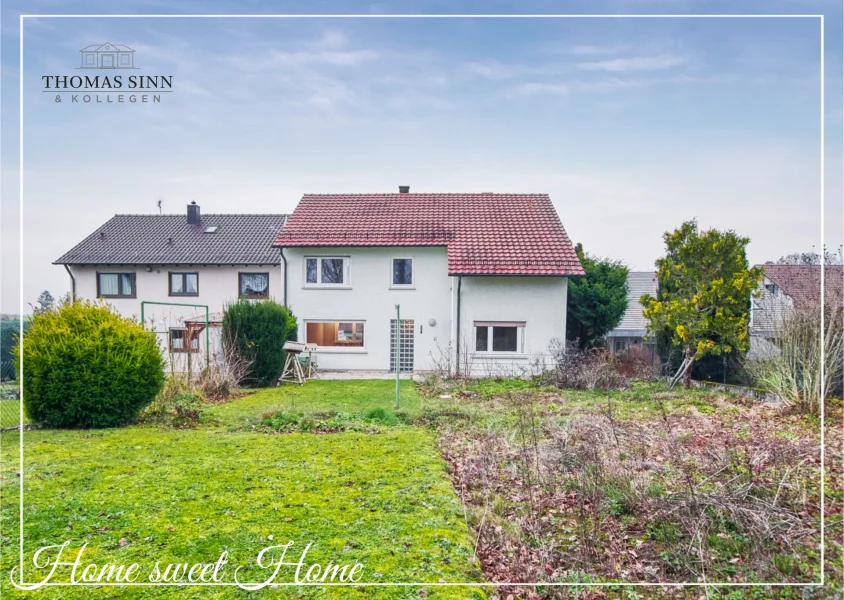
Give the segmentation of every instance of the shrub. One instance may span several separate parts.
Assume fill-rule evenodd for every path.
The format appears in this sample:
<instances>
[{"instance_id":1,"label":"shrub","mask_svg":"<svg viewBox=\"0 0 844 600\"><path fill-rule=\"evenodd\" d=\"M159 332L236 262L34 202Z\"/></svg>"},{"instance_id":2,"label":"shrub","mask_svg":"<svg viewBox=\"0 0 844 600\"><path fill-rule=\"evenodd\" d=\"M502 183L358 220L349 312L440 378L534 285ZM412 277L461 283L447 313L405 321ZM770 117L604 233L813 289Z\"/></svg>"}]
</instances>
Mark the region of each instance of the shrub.
<instances>
[{"instance_id":1,"label":"shrub","mask_svg":"<svg viewBox=\"0 0 844 600\"><path fill-rule=\"evenodd\" d=\"M616 369L620 374L627 378L648 379L653 377L654 371L659 369L653 363L650 349L643 345L633 345L622 351L615 354L614 361Z\"/></svg>"},{"instance_id":2,"label":"shrub","mask_svg":"<svg viewBox=\"0 0 844 600\"><path fill-rule=\"evenodd\" d=\"M271 385L281 376L285 358L283 346L286 341L297 338L296 319L287 308L271 300L257 301L240 300L227 306L223 318L223 340L228 352L232 352L251 364L242 380L245 385L260 386Z\"/></svg>"},{"instance_id":3,"label":"shrub","mask_svg":"<svg viewBox=\"0 0 844 600\"><path fill-rule=\"evenodd\" d=\"M194 384L186 374L176 373L167 378L161 391L150 405L141 413L141 420L147 423L163 425L179 429L190 428L194 427L198 422L202 413L202 407L207 398L202 387Z\"/></svg>"},{"instance_id":4,"label":"shrub","mask_svg":"<svg viewBox=\"0 0 844 600\"><path fill-rule=\"evenodd\" d=\"M114 313L106 304L77 302L62 306L59 310L36 315L21 345L17 345L16 366L23 359L23 399L25 411L32 421L49 427L110 427L122 425L137 415L140 410L152 402L161 389L164 380L163 361L155 333L147 331L134 321Z\"/></svg>"},{"instance_id":5,"label":"shrub","mask_svg":"<svg viewBox=\"0 0 844 600\"><path fill-rule=\"evenodd\" d=\"M545 375L542 382L562 388L583 389L615 389L624 387L626 383L625 379L618 371L613 361L613 357L606 349L600 348L582 350L575 347L567 347L558 340L552 340L550 348L554 366L553 371Z\"/></svg>"},{"instance_id":6,"label":"shrub","mask_svg":"<svg viewBox=\"0 0 844 600\"><path fill-rule=\"evenodd\" d=\"M784 313L774 326L773 343L768 351L747 362L745 366L757 384L778 395L801 412L819 414L824 399L842 394L842 364L841 357L844 352L844 308L832 302L823 310L819 303L805 305ZM822 309L824 314L824 328L820 327ZM823 339L823 353L819 341Z\"/></svg>"}]
</instances>

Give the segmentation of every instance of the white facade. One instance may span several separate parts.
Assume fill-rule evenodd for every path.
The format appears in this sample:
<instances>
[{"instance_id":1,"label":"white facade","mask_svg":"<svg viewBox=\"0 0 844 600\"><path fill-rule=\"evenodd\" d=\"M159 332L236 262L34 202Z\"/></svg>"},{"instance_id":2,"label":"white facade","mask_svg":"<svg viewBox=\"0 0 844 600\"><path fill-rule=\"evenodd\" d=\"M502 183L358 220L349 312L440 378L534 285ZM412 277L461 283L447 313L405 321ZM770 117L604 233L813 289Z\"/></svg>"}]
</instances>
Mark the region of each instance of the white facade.
<instances>
[{"instance_id":1,"label":"white facade","mask_svg":"<svg viewBox=\"0 0 844 600\"><path fill-rule=\"evenodd\" d=\"M268 273L269 298L282 303L284 294L282 268L278 264L258 266L193 266L187 265L149 266L145 265L123 266L102 265L69 267L75 281L75 294L78 299L98 300L98 274L134 274L134 287L129 297L102 297L103 301L111 305L123 316L141 320L141 301L202 306L173 306L169 304L145 304L144 309L144 325L148 330L157 331L167 362L177 370L186 370L188 352L168 352L172 343L170 329L184 329L187 320L203 322L206 305L212 323L209 329L208 346L211 353L209 360L219 357L220 349L219 323L221 314L226 304L238 299L240 274ZM171 273L196 273L197 291L196 295L171 295L169 279ZM205 364L206 333L202 331L195 343L198 347L196 352L191 354L192 361L191 370L195 371Z\"/></svg>"},{"instance_id":2,"label":"white facade","mask_svg":"<svg viewBox=\"0 0 844 600\"><path fill-rule=\"evenodd\" d=\"M407 329L402 344L406 350L412 343L412 367L413 371L454 370L457 365L462 373L516 375L532 371L538 358L546 362L551 339L565 340L567 281L566 277L462 276L460 284L460 332L458 337L458 277L448 275L446 247L363 247L325 248L286 248L282 251L287 260L287 303L299 322L299 341L319 343L316 361L322 370L389 370L395 366L391 353L391 322L396 316L396 304L400 305L400 316ZM308 283L307 258L344 258L343 284ZM400 286L393 284L393 259L412 259L412 284ZM489 346L512 344L512 351L476 351L478 333L476 326L502 329L489 330ZM333 324L332 337L343 329L347 340L331 346L332 340L322 337L322 324ZM362 324L363 333L356 342Z\"/></svg>"}]
</instances>

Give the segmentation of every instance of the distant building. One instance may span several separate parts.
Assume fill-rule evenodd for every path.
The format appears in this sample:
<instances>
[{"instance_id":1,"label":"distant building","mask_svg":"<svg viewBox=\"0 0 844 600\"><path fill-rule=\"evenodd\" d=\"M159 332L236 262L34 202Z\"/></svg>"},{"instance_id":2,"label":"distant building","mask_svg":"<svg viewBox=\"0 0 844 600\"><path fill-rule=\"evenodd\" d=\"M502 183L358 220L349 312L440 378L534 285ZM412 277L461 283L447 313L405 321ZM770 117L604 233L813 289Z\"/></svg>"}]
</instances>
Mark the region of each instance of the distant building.
<instances>
[{"instance_id":1,"label":"distant building","mask_svg":"<svg viewBox=\"0 0 844 600\"><path fill-rule=\"evenodd\" d=\"M756 266L764 270L764 277L759 290L759 297L752 299L750 327L752 339L748 358L762 358L778 352L774 343L777 332L784 318L794 309L819 303L821 299L821 265L789 265L769 264ZM824 267L824 299L827 304L835 303L840 306L844 303L844 267L840 265Z\"/></svg>"},{"instance_id":2,"label":"distant building","mask_svg":"<svg viewBox=\"0 0 844 600\"><path fill-rule=\"evenodd\" d=\"M618 326L607 334L607 344L610 351L615 352L623 351L632 346L646 346L651 349L655 348L655 340L644 340L647 330L647 320L644 316L644 308L640 302L640 298L647 293L656 297L658 285L655 272L630 272L628 276L627 287L628 306L622 319Z\"/></svg>"}]
</instances>

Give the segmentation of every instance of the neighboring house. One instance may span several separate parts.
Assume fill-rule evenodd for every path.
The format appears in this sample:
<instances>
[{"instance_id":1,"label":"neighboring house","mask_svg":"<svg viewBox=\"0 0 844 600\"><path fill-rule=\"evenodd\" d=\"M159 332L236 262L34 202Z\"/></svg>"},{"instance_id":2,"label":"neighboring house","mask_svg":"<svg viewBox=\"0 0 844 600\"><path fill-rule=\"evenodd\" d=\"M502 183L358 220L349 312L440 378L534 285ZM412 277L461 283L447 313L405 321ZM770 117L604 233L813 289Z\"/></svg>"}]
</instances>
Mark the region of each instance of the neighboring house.
<instances>
[{"instance_id":1,"label":"neighboring house","mask_svg":"<svg viewBox=\"0 0 844 600\"><path fill-rule=\"evenodd\" d=\"M788 265L766 264L757 266L765 272L759 291L759 298L752 298L750 327L751 333L751 345L748 357L764 357L777 352L774 339L782 321L793 309L819 303L821 299L821 267L817 265ZM844 301L844 266L824 266L824 299L826 303L842 305Z\"/></svg>"},{"instance_id":2,"label":"neighboring house","mask_svg":"<svg viewBox=\"0 0 844 600\"><path fill-rule=\"evenodd\" d=\"M100 45L92 45L80 50L82 57L82 64L81 68L100 69L134 68L134 55L135 51L127 46L120 44L105 43Z\"/></svg>"},{"instance_id":3,"label":"neighboring house","mask_svg":"<svg viewBox=\"0 0 844 600\"><path fill-rule=\"evenodd\" d=\"M285 268L285 302L299 320L299 340L319 345L317 359L320 369L395 370L396 336L401 335L400 370L409 372L443 369L464 374L519 374L534 368L536 361L548 362L550 342L566 338L567 277L583 275L583 270L548 195L476 193L444 194L411 193L404 185L397 194L305 194L274 244L281 249ZM396 305L400 305L401 324L396 328Z\"/></svg>"},{"instance_id":4,"label":"neighboring house","mask_svg":"<svg viewBox=\"0 0 844 600\"><path fill-rule=\"evenodd\" d=\"M640 303L640 299L643 295L648 294L655 297L657 293L658 285L655 272L629 272L627 283L627 297L628 303L627 308L618 326L607 334L607 344L610 351L615 352L623 351L632 346L647 346L652 352L656 345L654 340L645 341L644 338L647 333L648 320L644 317L644 306Z\"/></svg>"},{"instance_id":5,"label":"neighboring house","mask_svg":"<svg viewBox=\"0 0 844 600\"><path fill-rule=\"evenodd\" d=\"M185 215L116 215L53 263L64 266L70 274L73 297L84 299L104 299L125 316L140 318L142 301L165 304L146 304L143 308L145 327L159 332L172 360L173 354L184 353L189 346L193 353L203 353L206 341L203 335L207 307L210 327L217 330L209 336L212 352L219 352L219 327L223 308L227 302L240 298L274 298L280 301L284 294L280 252L271 246L285 222L286 215L201 214L199 205L191 202Z\"/></svg>"}]
</instances>

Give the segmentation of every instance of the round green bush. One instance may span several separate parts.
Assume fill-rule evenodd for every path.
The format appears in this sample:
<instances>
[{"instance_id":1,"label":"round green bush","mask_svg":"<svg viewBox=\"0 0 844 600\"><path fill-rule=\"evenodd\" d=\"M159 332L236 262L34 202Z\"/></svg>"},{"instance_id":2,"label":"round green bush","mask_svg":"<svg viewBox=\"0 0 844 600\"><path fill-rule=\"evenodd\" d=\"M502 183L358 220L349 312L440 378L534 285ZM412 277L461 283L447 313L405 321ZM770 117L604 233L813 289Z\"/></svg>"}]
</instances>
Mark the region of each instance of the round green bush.
<instances>
[{"instance_id":1,"label":"round green bush","mask_svg":"<svg viewBox=\"0 0 844 600\"><path fill-rule=\"evenodd\" d=\"M243 380L244 385L265 386L273 384L282 374L286 353L283 349L284 342L297 339L297 320L286 307L271 300L255 301L241 300L227 305L223 317L223 342L229 354L243 359L249 363L249 368Z\"/></svg>"},{"instance_id":2,"label":"round green bush","mask_svg":"<svg viewBox=\"0 0 844 600\"><path fill-rule=\"evenodd\" d=\"M23 360L23 402L26 413L33 422L50 427L102 428L123 425L137 415L139 410L151 403L161 389L164 381L164 363L155 333L147 331L137 322L114 313L108 305L86 302L66 304L57 311L36 315L16 352L16 366Z\"/></svg>"}]
</instances>

